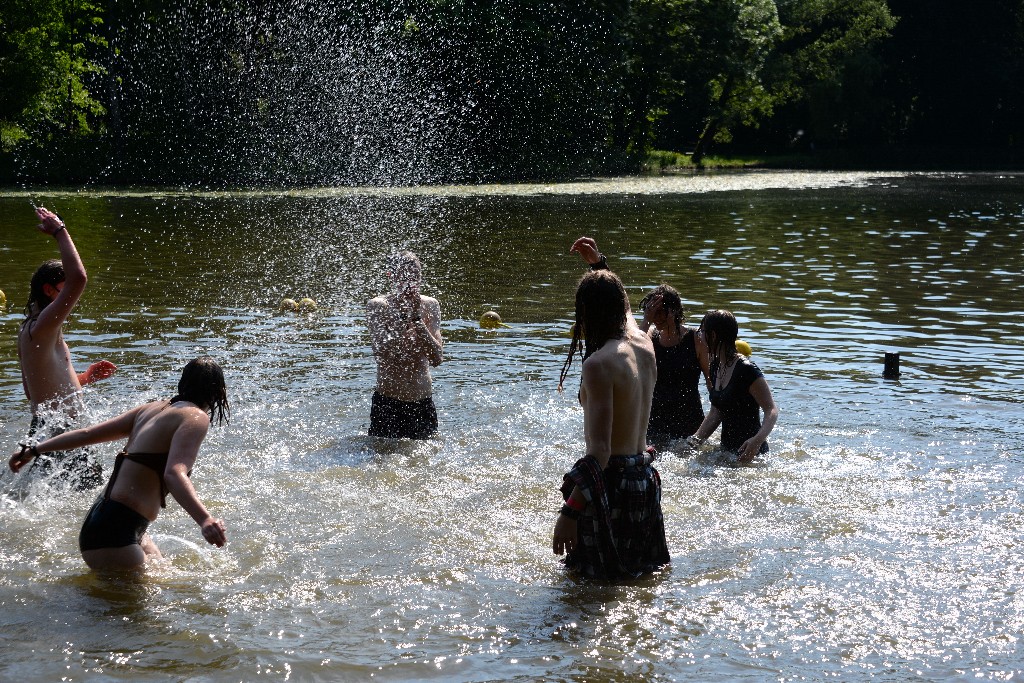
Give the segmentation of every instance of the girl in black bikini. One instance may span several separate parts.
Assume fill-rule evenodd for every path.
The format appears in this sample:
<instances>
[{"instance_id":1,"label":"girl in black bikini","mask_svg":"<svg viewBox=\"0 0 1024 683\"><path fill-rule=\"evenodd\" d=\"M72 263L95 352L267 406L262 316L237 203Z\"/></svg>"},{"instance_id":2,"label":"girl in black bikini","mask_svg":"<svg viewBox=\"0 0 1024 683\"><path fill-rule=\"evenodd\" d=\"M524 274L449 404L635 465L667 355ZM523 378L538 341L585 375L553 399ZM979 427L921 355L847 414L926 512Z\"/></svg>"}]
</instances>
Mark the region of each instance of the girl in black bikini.
<instances>
[{"instance_id":1,"label":"girl in black bikini","mask_svg":"<svg viewBox=\"0 0 1024 683\"><path fill-rule=\"evenodd\" d=\"M228 418L229 407L222 369L211 358L199 358L186 365L178 385L178 393L173 399L150 402L97 425L64 433L34 445L24 444L10 459L10 468L16 472L40 453L72 450L83 446L128 438L126 445L116 459L114 469L104 491L89 511L80 534L79 543L83 558L91 569L141 569L148 560L161 557L160 551L145 530L166 504L166 496L169 492L200 526L207 543L221 547L227 542L223 520L213 518L199 499L188 477L210 425L216 419L220 425Z\"/></svg>"}]
</instances>

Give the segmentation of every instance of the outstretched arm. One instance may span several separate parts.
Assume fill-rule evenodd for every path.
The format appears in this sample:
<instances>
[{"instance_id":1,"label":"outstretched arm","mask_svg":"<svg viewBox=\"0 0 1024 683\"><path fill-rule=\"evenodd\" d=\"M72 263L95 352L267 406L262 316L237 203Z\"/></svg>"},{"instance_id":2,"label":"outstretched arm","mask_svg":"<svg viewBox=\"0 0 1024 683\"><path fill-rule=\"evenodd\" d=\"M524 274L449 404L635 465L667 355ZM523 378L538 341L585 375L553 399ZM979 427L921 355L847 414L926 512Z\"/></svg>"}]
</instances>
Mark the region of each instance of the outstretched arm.
<instances>
[{"instance_id":1,"label":"outstretched arm","mask_svg":"<svg viewBox=\"0 0 1024 683\"><path fill-rule=\"evenodd\" d=\"M45 440L37 444L35 452L31 450L20 449L11 456L9 464L11 470L17 472L37 454L58 451L68 451L84 446L112 441L128 437L131 433L136 417L147 404L135 408L116 417L92 426L67 432Z\"/></svg>"},{"instance_id":2,"label":"outstretched arm","mask_svg":"<svg viewBox=\"0 0 1024 683\"><path fill-rule=\"evenodd\" d=\"M191 409L172 437L167 466L164 473L164 482L173 497L201 528L204 539L211 544L222 548L226 543L226 531L223 521L212 517L198 496L188 476L195 463L201 445L209 429L209 416L199 408Z\"/></svg>"}]
</instances>

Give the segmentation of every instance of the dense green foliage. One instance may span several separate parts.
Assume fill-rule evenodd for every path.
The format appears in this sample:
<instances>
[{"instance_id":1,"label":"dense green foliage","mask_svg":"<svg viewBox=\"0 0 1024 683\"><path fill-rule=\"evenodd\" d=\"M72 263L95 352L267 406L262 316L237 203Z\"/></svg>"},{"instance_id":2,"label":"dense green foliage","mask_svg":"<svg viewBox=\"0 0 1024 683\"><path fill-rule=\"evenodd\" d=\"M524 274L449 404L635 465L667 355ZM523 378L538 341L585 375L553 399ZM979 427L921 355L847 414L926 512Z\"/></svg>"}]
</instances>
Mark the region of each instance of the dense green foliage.
<instances>
[{"instance_id":1,"label":"dense green foliage","mask_svg":"<svg viewBox=\"0 0 1024 683\"><path fill-rule=\"evenodd\" d=\"M0 0L0 182L180 183L192 185L395 184L495 179L557 177L636 170L652 148L686 151L698 165L707 154L777 154L839 152L889 163L908 158L964 164L991 160L1017 164L1024 160L1024 0L601 0L409 0L373 1L253 0Z\"/></svg>"}]
</instances>

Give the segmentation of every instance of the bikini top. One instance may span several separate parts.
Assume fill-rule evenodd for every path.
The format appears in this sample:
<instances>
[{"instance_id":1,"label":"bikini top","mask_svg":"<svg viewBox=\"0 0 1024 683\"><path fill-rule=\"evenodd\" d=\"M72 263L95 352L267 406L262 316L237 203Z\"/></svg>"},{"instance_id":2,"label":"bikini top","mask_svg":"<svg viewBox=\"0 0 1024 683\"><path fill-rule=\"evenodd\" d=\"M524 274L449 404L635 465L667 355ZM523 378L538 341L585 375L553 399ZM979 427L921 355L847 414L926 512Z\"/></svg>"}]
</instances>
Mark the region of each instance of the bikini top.
<instances>
[{"instance_id":1,"label":"bikini top","mask_svg":"<svg viewBox=\"0 0 1024 683\"><path fill-rule=\"evenodd\" d=\"M114 468L104 493L104 498L109 499L111 491L124 460L130 460L154 471L160 479L161 497L161 507L165 508L168 490L163 477L168 461L169 453L128 453L127 450L123 450L116 456ZM186 475L191 476L191 469Z\"/></svg>"}]
</instances>

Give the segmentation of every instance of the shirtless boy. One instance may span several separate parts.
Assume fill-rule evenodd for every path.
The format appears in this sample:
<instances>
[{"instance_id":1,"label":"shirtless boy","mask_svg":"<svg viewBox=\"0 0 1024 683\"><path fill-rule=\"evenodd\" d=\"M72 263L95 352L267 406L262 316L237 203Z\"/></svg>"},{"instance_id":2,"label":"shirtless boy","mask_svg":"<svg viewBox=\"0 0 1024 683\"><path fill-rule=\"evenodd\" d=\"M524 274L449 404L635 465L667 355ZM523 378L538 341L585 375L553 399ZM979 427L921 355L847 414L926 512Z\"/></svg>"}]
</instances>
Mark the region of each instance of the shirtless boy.
<instances>
[{"instance_id":1,"label":"shirtless boy","mask_svg":"<svg viewBox=\"0 0 1024 683\"><path fill-rule=\"evenodd\" d=\"M110 361L95 362L85 371L79 374L73 368L68 347L62 333L62 327L84 291L87 279L85 268L63 221L55 214L45 208L37 208L38 230L56 240L62 259L44 262L32 277L28 302L18 336L18 349L23 385L33 415L30 436L53 436L66 430L82 411L81 386L111 376L117 369ZM91 463L87 452L81 450L55 459L59 466L46 459L39 459L39 469L45 472L56 469L59 477L70 481L78 488L90 488L102 482L102 474L98 465Z\"/></svg>"},{"instance_id":2,"label":"shirtless boy","mask_svg":"<svg viewBox=\"0 0 1024 683\"><path fill-rule=\"evenodd\" d=\"M553 553L566 555L566 567L589 577L609 579L633 578L655 570L669 562L662 514L660 477L652 465L655 455L647 450L647 429L657 372L653 343L636 325L624 288L617 275L606 269L593 238L581 237L571 246L593 269L582 278L576 292L576 321L572 345L559 382L564 382L575 353L583 346L584 356L579 400L584 412L584 436L586 453L564 477L561 492L565 501L553 529Z\"/></svg>"},{"instance_id":3,"label":"shirtless boy","mask_svg":"<svg viewBox=\"0 0 1024 683\"><path fill-rule=\"evenodd\" d=\"M393 256L388 274L392 284L392 292L371 299L367 304L367 322L377 366L377 383L372 399L369 435L379 437L425 439L437 432L437 417L432 395L431 366L437 367L442 361L443 342L440 329L440 308L437 300L421 294L422 268L419 259L411 251L403 251Z\"/></svg>"}]
</instances>

